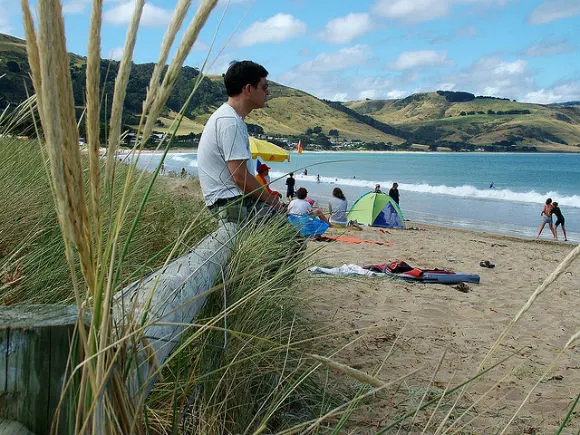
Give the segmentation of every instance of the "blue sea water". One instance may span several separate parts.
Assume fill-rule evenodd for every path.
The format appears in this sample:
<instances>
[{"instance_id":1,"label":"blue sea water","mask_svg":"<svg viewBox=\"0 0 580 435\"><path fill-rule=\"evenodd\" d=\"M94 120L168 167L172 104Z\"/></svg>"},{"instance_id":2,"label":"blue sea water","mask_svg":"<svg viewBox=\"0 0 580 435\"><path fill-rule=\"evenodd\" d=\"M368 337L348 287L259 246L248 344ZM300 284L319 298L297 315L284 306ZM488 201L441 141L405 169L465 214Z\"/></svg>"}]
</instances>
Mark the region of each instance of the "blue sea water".
<instances>
[{"instance_id":1,"label":"blue sea water","mask_svg":"<svg viewBox=\"0 0 580 435\"><path fill-rule=\"evenodd\" d=\"M580 154L464 153L383 153L332 152L328 153L291 153L291 162L269 163L273 188L285 194L284 182L287 173L293 171L297 180L296 187L307 187L310 197L317 200L320 206L326 207L333 187L342 188L351 206L360 195L373 189L378 182L386 193L394 182L399 183L400 205L407 220L526 237L535 237L541 222L540 213L546 198L550 197L559 204L565 217L568 240L580 242ZM179 172L183 167L192 175L197 175L197 162L195 153L177 153L166 156L166 170ZM160 154L140 156L139 166L150 168L159 162ZM550 239L549 229L545 228L541 238ZM304 169L308 169L308 175L303 175ZM495 188L489 188L491 181ZM559 238L564 239L560 230ZM317 174L321 180L317 184Z\"/></svg>"}]
</instances>

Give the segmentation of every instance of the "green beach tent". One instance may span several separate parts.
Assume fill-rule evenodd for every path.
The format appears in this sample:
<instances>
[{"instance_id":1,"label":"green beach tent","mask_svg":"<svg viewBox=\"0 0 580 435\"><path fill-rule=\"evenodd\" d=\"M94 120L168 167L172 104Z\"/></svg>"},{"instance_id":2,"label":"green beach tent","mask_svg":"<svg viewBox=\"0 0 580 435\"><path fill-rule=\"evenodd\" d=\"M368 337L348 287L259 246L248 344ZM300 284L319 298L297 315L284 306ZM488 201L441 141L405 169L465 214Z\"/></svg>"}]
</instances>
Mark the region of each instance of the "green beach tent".
<instances>
[{"instance_id":1,"label":"green beach tent","mask_svg":"<svg viewBox=\"0 0 580 435\"><path fill-rule=\"evenodd\" d=\"M389 195L382 193L369 192L361 196L353 205L348 214L348 220L355 220L359 223L375 226L393 228L405 228L404 217L402 212L399 206Z\"/></svg>"}]
</instances>

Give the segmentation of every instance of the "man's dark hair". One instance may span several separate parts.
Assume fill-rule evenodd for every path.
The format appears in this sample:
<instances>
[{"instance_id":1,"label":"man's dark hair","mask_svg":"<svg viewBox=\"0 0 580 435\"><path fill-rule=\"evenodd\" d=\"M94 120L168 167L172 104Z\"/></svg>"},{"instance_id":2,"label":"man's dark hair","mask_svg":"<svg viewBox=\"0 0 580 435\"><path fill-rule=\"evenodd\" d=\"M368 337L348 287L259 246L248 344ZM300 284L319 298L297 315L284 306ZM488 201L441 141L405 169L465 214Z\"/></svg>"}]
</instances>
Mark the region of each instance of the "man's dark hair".
<instances>
[{"instance_id":1,"label":"man's dark hair","mask_svg":"<svg viewBox=\"0 0 580 435\"><path fill-rule=\"evenodd\" d=\"M224 82L228 96L235 96L240 94L245 85L250 84L255 87L256 87L262 77L267 77L268 71L262 66L251 61L236 61L231 64L224 76Z\"/></svg>"}]
</instances>

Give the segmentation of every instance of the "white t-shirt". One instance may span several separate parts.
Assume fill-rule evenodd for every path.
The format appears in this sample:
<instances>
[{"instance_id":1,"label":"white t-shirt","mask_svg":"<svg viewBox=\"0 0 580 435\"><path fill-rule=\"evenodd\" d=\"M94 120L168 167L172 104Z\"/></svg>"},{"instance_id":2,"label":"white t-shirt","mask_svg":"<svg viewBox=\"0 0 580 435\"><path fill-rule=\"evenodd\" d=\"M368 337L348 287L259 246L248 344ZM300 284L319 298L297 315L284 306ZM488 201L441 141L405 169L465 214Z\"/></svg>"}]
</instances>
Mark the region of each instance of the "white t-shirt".
<instances>
[{"instance_id":1,"label":"white t-shirt","mask_svg":"<svg viewBox=\"0 0 580 435\"><path fill-rule=\"evenodd\" d=\"M348 220L346 210L347 212L347 201L332 196L329 201L329 209L331 213L330 222L338 224L346 224Z\"/></svg>"},{"instance_id":2,"label":"white t-shirt","mask_svg":"<svg viewBox=\"0 0 580 435\"><path fill-rule=\"evenodd\" d=\"M310 214L312 211L312 206L306 200L300 199L293 199L288 206L288 214L299 216L305 215L306 214Z\"/></svg>"},{"instance_id":3,"label":"white t-shirt","mask_svg":"<svg viewBox=\"0 0 580 435\"><path fill-rule=\"evenodd\" d=\"M211 115L206 124L200 139L198 150L198 171L200 183L206 205L210 206L220 199L226 199L244 194L236 185L230 173L227 162L233 160L247 160L248 170L252 173L250 168L251 154L249 147L249 139L246 125L242 119L230 105L224 103Z\"/></svg>"}]
</instances>

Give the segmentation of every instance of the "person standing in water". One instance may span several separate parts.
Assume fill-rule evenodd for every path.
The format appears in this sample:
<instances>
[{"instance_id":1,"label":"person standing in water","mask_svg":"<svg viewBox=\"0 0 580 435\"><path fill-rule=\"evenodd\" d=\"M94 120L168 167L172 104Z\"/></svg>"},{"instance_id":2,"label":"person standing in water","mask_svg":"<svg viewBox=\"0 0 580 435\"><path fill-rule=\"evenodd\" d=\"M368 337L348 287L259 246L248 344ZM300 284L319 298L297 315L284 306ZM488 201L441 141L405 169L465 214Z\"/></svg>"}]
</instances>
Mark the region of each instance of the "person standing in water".
<instances>
[{"instance_id":1,"label":"person standing in water","mask_svg":"<svg viewBox=\"0 0 580 435\"><path fill-rule=\"evenodd\" d=\"M389 195L398 205L399 203L399 198L398 183L394 182L396 183L393 183L392 187L389 191Z\"/></svg>"},{"instance_id":2,"label":"person standing in water","mask_svg":"<svg viewBox=\"0 0 580 435\"><path fill-rule=\"evenodd\" d=\"M542 222L538 232L537 239L543 230L545 225L548 224L549 228L553 235L555 240L557 240L557 235L552 224L552 218L553 206L551 198L547 198L544 206L541 212Z\"/></svg>"},{"instance_id":3,"label":"person standing in water","mask_svg":"<svg viewBox=\"0 0 580 435\"><path fill-rule=\"evenodd\" d=\"M286 196L288 200L292 200L294 198L295 194L294 190L295 184L295 179L293 178L293 174L294 173L290 172L287 178L285 183L287 187L287 189Z\"/></svg>"},{"instance_id":4,"label":"person standing in water","mask_svg":"<svg viewBox=\"0 0 580 435\"><path fill-rule=\"evenodd\" d=\"M553 202L552 205L553 205L552 214L556 216L556 221L554 225L554 232L556 235L556 239L557 237L557 228L560 224L561 226L564 237L564 241L567 241L567 236L565 226L565 219L558 205L558 202Z\"/></svg>"}]
</instances>

